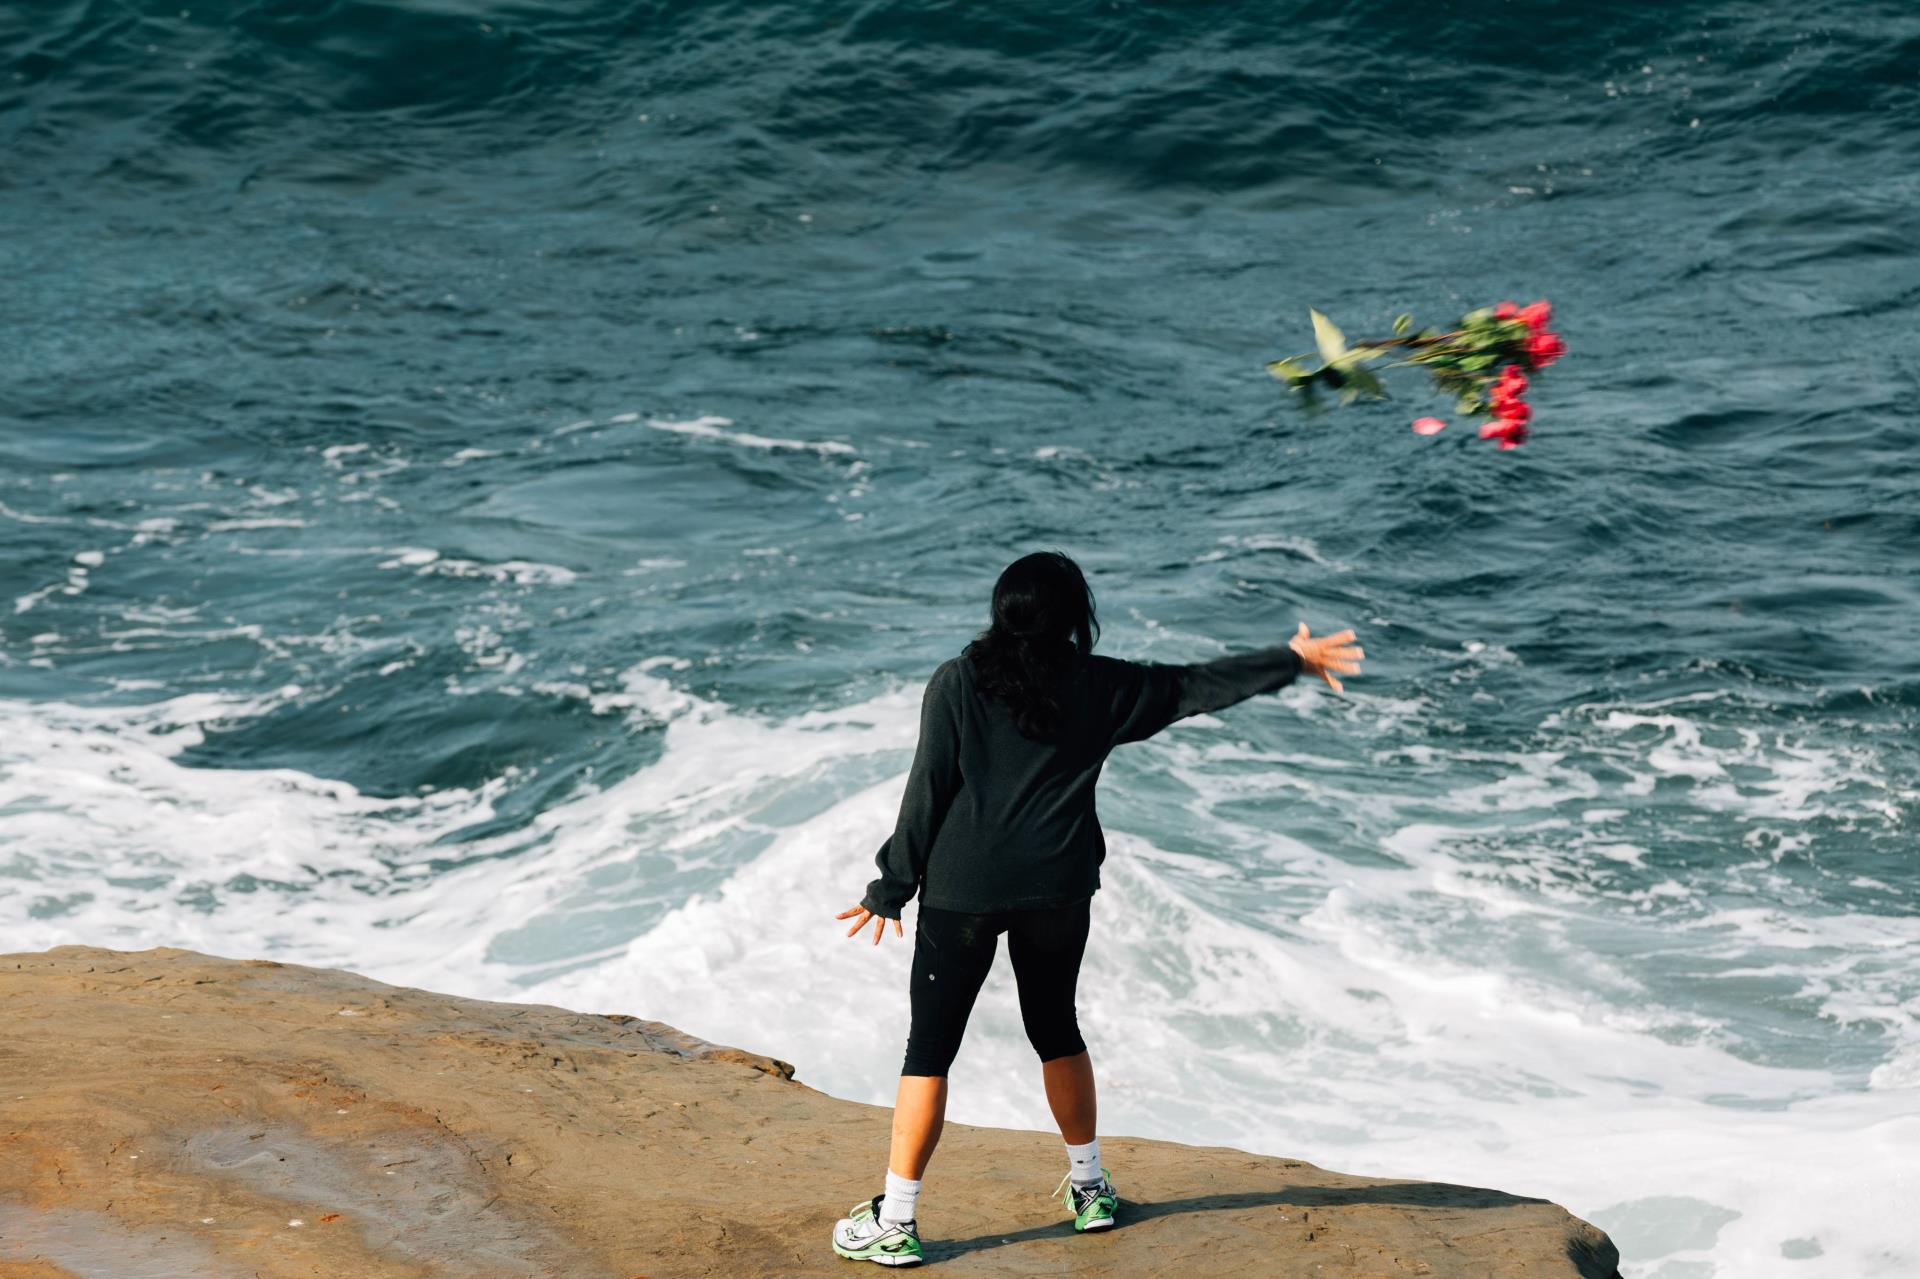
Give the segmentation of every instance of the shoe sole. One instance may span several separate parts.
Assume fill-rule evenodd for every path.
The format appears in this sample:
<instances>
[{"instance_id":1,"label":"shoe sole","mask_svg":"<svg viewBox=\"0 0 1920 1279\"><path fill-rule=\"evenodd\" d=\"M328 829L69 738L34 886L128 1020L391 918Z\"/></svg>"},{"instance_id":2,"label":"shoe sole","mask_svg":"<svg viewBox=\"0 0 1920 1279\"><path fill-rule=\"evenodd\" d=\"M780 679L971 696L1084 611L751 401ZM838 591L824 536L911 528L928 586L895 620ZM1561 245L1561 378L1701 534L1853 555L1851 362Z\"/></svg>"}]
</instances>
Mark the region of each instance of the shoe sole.
<instances>
[{"instance_id":1,"label":"shoe sole","mask_svg":"<svg viewBox=\"0 0 1920 1279\"><path fill-rule=\"evenodd\" d=\"M1113 1217L1104 1217L1091 1220L1082 1226L1077 1226L1077 1229L1084 1233L1113 1227L1117 1223Z\"/></svg>"}]
</instances>

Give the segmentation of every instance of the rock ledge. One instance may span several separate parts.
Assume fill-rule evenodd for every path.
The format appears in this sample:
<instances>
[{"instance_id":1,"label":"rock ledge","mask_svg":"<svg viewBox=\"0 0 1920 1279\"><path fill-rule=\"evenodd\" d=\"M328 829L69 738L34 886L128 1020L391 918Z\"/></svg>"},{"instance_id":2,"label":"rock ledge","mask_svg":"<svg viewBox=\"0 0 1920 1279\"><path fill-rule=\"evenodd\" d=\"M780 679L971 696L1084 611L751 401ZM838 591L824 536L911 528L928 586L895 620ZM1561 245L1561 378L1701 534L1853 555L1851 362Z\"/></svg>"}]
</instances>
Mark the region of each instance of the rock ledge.
<instances>
[{"instance_id":1,"label":"rock ledge","mask_svg":"<svg viewBox=\"0 0 1920 1279\"><path fill-rule=\"evenodd\" d=\"M830 1254L825 1237L833 1219L865 1194L886 1148L890 1111L831 1098L794 1080L790 1064L697 1040L658 1022L458 998L381 984L349 973L166 949L135 952L69 947L0 958L0 1279L313 1279L422 1279L859 1276L869 1271ZM1619 1257L1605 1234L1551 1203L1483 1188L1338 1175L1298 1161L1102 1134L1128 1207L1120 1229L1078 1237L1048 1194L1061 1161L1057 1135L948 1124L922 1207L929 1262L952 1276L1305 1276L1611 1279Z\"/></svg>"}]
</instances>

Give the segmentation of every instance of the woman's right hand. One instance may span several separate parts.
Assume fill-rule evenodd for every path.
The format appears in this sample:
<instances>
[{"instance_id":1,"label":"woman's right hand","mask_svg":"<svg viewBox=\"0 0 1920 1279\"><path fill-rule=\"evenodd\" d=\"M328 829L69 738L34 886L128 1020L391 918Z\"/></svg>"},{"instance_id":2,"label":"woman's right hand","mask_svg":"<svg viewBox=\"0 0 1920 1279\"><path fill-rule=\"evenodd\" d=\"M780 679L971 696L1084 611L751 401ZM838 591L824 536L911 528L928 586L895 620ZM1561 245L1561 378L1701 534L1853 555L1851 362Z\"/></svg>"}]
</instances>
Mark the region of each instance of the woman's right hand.
<instances>
[{"instance_id":1,"label":"woman's right hand","mask_svg":"<svg viewBox=\"0 0 1920 1279\"><path fill-rule=\"evenodd\" d=\"M1343 691L1343 686L1336 674L1357 674L1365 652L1354 643L1355 633L1351 630L1344 630L1329 636L1318 638L1310 636L1308 625L1303 620L1288 644L1301 658L1302 674L1322 677L1335 692Z\"/></svg>"},{"instance_id":2,"label":"woman's right hand","mask_svg":"<svg viewBox=\"0 0 1920 1279\"><path fill-rule=\"evenodd\" d=\"M896 936L904 936L900 919L896 917L889 918L874 914L862 905L857 905L837 914L834 918L842 920L855 916L859 916L846 935L851 937L859 933L870 920L875 924L873 944L878 945L883 936L887 923L891 922Z\"/></svg>"}]
</instances>

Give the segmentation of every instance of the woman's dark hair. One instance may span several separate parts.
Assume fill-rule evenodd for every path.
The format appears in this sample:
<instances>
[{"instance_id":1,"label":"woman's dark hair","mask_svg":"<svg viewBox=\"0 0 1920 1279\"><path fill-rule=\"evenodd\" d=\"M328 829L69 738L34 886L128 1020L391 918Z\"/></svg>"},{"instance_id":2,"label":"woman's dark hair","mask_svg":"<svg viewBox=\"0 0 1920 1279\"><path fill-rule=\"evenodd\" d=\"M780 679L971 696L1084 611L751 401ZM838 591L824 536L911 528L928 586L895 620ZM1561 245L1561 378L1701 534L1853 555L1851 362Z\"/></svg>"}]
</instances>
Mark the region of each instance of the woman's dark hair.
<instances>
[{"instance_id":1,"label":"woman's dark hair","mask_svg":"<svg viewBox=\"0 0 1920 1279\"><path fill-rule=\"evenodd\" d=\"M1054 737L1062 712L1061 679L1070 663L1091 651L1099 632L1093 595L1079 566L1063 552L1045 551L1022 556L1001 572L992 593L991 624L962 650L976 672L976 683L984 694L1008 705L1019 733L1030 739L1045 741Z\"/></svg>"}]
</instances>

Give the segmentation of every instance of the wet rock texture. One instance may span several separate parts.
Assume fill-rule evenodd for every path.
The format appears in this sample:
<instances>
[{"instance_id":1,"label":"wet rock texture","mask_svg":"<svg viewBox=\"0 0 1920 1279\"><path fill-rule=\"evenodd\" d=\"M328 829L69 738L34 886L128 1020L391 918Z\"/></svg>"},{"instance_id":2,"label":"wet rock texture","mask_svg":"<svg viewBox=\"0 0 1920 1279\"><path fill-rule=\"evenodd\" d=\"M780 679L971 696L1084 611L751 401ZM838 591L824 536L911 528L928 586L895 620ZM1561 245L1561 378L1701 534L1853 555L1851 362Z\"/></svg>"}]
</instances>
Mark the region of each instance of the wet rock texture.
<instances>
[{"instance_id":1,"label":"wet rock texture","mask_svg":"<svg viewBox=\"0 0 1920 1279\"><path fill-rule=\"evenodd\" d=\"M831 1098L796 1081L788 1063L702 1042L657 1022L452 997L381 984L349 973L164 950L127 952L71 947L0 959L0 1279L273 1279L344 1275L364 1279L786 1277L866 1273L827 1249L831 1221L874 1190L888 1140L890 1111ZM1486 1189L1339 1175L1298 1161L1103 1134L1102 1148L1126 1202L1121 1228L1078 1237L1047 1192L1062 1166L1057 1134L949 1125L920 1205L929 1263L951 1276L1302 1276L1610 1279L1619 1258L1606 1235L1551 1203Z\"/></svg>"}]
</instances>

